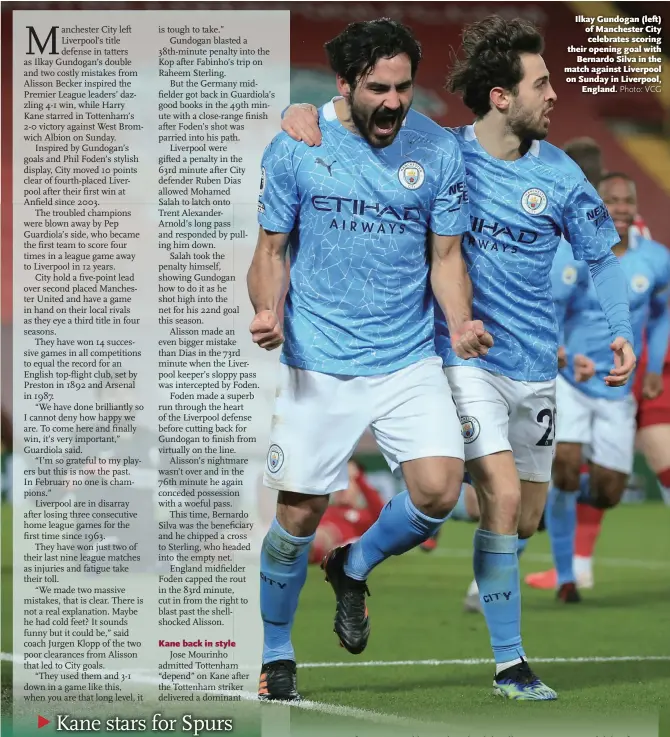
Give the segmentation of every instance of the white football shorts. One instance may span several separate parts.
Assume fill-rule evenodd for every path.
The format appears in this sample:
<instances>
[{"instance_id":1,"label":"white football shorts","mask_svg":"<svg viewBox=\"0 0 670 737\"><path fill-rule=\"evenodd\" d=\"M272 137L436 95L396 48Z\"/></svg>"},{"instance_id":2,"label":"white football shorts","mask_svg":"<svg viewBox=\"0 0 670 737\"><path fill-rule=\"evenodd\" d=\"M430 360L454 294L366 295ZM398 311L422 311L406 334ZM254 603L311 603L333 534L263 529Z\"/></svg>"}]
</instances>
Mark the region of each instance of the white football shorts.
<instances>
[{"instance_id":1,"label":"white football shorts","mask_svg":"<svg viewBox=\"0 0 670 737\"><path fill-rule=\"evenodd\" d=\"M264 484L273 489L322 496L348 487L347 464L368 425L392 471L401 476L400 464L414 459L437 456L463 459L463 442L454 400L439 357L430 357L392 373L374 376L343 376L324 374L280 364L280 376L270 434L270 442L264 474Z\"/></svg>"},{"instance_id":2,"label":"white football shorts","mask_svg":"<svg viewBox=\"0 0 670 737\"><path fill-rule=\"evenodd\" d=\"M634 445L635 441L637 404L632 394L620 399L609 399L592 397L579 390L559 375L557 385L558 420L556 434L557 443L577 443L583 445L585 458L596 465L628 475L632 472L634 461Z\"/></svg>"},{"instance_id":3,"label":"white football shorts","mask_svg":"<svg viewBox=\"0 0 670 737\"><path fill-rule=\"evenodd\" d=\"M466 462L502 451L512 451L521 481L550 482L554 450L554 437L556 414L555 391L555 381L535 382L518 381L476 367L462 366L445 367L445 369L459 412L463 436Z\"/></svg>"}]
</instances>

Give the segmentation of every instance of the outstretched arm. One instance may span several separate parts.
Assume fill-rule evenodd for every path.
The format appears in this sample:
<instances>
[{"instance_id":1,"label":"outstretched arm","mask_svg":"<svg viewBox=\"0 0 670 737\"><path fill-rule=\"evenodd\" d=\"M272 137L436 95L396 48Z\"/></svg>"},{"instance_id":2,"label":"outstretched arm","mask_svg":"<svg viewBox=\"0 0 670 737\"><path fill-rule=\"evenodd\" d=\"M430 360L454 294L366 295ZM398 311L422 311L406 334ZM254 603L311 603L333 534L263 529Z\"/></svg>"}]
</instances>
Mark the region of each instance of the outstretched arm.
<instances>
[{"instance_id":1,"label":"outstretched arm","mask_svg":"<svg viewBox=\"0 0 670 737\"><path fill-rule=\"evenodd\" d=\"M629 313L628 288L624 274L616 257L611 251L600 259L587 261L600 304L608 323L612 340L610 347L614 354L614 367L604 381L610 386L623 386L630 378L636 366L636 358L633 348L633 338Z\"/></svg>"},{"instance_id":2,"label":"outstretched arm","mask_svg":"<svg viewBox=\"0 0 670 737\"><path fill-rule=\"evenodd\" d=\"M633 339L629 313L628 289L625 277L618 260L611 250L620 240L611 218L605 205L593 187L584 179L576 182L567 197L562 217L562 232L572 247L575 258L587 262L596 290L600 305L606 317L612 338L611 349L614 354L614 367L604 381L610 386L616 387L626 384L635 369L636 359L632 345Z\"/></svg>"}]
</instances>

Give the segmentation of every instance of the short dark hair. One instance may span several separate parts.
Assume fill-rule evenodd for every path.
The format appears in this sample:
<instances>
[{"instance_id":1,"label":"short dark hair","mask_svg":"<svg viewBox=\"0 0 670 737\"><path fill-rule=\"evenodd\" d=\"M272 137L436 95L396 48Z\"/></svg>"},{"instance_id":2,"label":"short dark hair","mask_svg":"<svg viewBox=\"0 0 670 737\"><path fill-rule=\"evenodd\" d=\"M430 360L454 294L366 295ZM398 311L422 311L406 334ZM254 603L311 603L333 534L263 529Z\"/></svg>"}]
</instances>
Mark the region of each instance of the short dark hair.
<instances>
[{"instance_id":1,"label":"short dark hair","mask_svg":"<svg viewBox=\"0 0 670 737\"><path fill-rule=\"evenodd\" d=\"M580 167L587 179L593 186L597 188L603 176L602 159L602 152L600 147L594 139L587 137L579 137L566 142L563 148L564 152Z\"/></svg>"},{"instance_id":2,"label":"short dark hair","mask_svg":"<svg viewBox=\"0 0 670 737\"><path fill-rule=\"evenodd\" d=\"M521 53L541 54L544 48L543 38L536 26L530 22L522 19L506 20L499 16L490 16L463 28L462 37L462 47L464 54L463 59L456 59L447 80L447 90L453 93L460 93L466 106L479 118L487 114L491 109L490 90L496 86L515 92L524 75L520 57Z\"/></svg>"},{"instance_id":3,"label":"short dark hair","mask_svg":"<svg viewBox=\"0 0 670 737\"><path fill-rule=\"evenodd\" d=\"M361 77L369 73L380 59L393 57L402 54L407 54L410 60L412 79L415 77L422 55L421 47L410 28L388 18L381 18L376 20L351 23L337 36L324 45L332 70L353 88Z\"/></svg>"},{"instance_id":4,"label":"short dark hair","mask_svg":"<svg viewBox=\"0 0 670 737\"><path fill-rule=\"evenodd\" d=\"M635 187L635 181L632 177L627 174L623 172L608 172L602 176L600 180L599 185L601 185L608 181L615 179L621 179L634 185Z\"/></svg>"}]
</instances>

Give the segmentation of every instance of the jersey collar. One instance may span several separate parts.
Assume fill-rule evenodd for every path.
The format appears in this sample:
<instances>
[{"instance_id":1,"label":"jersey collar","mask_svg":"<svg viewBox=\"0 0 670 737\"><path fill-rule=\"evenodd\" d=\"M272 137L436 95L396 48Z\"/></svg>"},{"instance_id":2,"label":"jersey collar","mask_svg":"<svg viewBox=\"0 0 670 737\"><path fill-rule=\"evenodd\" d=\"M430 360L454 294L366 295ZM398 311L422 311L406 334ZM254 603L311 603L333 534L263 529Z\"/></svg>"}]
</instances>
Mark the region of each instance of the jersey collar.
<instances>
[{"instance_id":1,"label":"jersey collar","mask_svg":"<svg viewBox=\"0 0 670 737\"><path fill-rule=\"evenodd\" d=\"M464 137L466 141L478 141L475 130L474 124L465 127ZM540 152L540 140L533 140L529 149L527 153L533 156L538 157ZM525 157L521 157L522 160Z\"/></svg>"},{"instance_id":2,"label":"jersey collar","mask_svg":"<svg viewBox=\"0 0 670 737\"><path fill-rule=\"evenodd\" d=\"M334 105L335 101L342 98L336 97L330 101L326 103L323 107L323 116L325 120L331 122L336 120L337 116Z\"/></svg>"}]
</instances>

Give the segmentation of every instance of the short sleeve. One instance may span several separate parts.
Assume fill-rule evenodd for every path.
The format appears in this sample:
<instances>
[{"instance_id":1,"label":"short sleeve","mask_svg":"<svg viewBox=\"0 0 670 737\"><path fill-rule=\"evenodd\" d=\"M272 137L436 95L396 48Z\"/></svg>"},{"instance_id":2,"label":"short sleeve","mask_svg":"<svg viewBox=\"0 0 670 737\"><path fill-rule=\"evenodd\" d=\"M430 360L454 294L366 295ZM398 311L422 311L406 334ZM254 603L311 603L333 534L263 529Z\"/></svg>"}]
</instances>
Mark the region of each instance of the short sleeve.
<instances>
[{"instance_id":1,"label":"short sleeve","mask_svg":"<svg viewBox=\"0 0 670 737\"><path fill-rule=\"evenodd\" d=\"M460 235L468 231L470 227L470 212L463 157L457 142L450 137L445 140L444 145L445 149L442 158L442 171L436 197L433 202L430 215L430 230L437 235Z\"/></svg>"},{"instance_id":2,"label":"short sleeve","mask_svg":"<svg viewBox=\"0 0 670 737\"><path fill-rule=\"evenodd\" d=\"M561 229L566 240L571 244L574 256L577 260L590 261L598 261L606 256L620 240L606 206L590 183L585 179L576 184L568 195L563 211Z\"/></svg>"},{"instance_id":3,"label":"short sleeve","mask_svg":"<svg viewBox=\"0 0 670 737\"><path fill-rule=\"evenodd\" d=\"M294 145L290 143L285 134L278 134L266 148L262 158L260 188L258 204L258 221L261 227L268 231L284 233L291 232L297 219L299 208L299 194L294 166Z\"/></svg>"},{"instance_id":4,"label":"short sleeve","mask_svg":"<svg viewBox=\"0 0 670 737\"><path fill-rule=\"evenodd\" d=\"M670 294L670 252L666 251L658 261L658 271L654 291L654 297L663 299L667 299Z\"/></svg>"}]
</instances>

